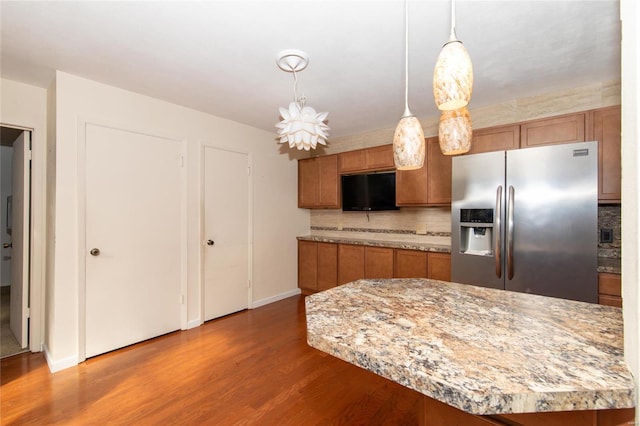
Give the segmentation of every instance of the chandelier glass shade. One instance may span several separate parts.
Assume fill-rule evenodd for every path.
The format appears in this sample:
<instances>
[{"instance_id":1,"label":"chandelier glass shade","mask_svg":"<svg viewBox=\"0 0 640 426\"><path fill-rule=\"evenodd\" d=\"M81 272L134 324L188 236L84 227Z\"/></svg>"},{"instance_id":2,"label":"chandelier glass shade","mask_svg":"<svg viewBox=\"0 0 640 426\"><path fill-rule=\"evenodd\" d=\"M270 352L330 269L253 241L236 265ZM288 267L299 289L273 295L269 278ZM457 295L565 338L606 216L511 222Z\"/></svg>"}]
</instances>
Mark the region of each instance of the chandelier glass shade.
<instances>
[{"instance_id":1,"label":"chandelier glass shade","mask_svg":"<svg viewBox=\"0 0 640 426\"><path fill-rule=\"evenodd\" d=\"M313 108L305 105L307 99L303 96L297 97L297 72L302 71L308 64L308 56L304 52L297 50L286 50L279 53L276 63L281 70L288 72L292 72L294 77L294 99L287 108L278 108L282 120L275 125L278 135L279 143L288 143L289 147L307 151L316 148L318 144L326 145L329 127L326 123L328 112L318 112Z\"/></svg>"},{"instance_id":2,"label":"chandelier glass shade","mask_svg":"<svg viewBox=\"0 0 640 426\"><path fill-rule=\"evenodd\" d=\"M466 106L469 102L472 94L473 80L473 70L471 61L467 51L460 40L449 40L443 47L438 57L434 71L433 86L435 103L440 110L455 110Z\"/></svg>"},{"instance_id":3,"label":"chandelier glass shade","mask_svg":"<svg viewBox=\"0 0 640 426\"><path fill-rule=\"evenodd\" d=\"M413 170L423 167L425 155L425 140L423 130L419 120L414 116L411 115L402 117L396 128L393 141L394 162L397 170Z\"/></svg>"},{"instance_id":4,"label":"chandelier glass shade","mask_svg":"<svg viewBox=\"0 0 640 426\"><path fill-rule=\"evenodd\" d=\"M444 45L439 55L434 70L433 81L434 101L439 110L455 110L467 106L471 98L473 83L473 67L468 53L461 41L457 39L455 31L455 5L454 0L451 0L451 25L450 36L448 40Z\"/></svg>"},{"instance_id":5,"label":"chandelier glass shade","mask_svg":"<svg viewBox=\"0 0 640 426\"><path fill-rule=\"evenodd\" d=\"M442 153L446 155L457 155L466 153L471 149L472 131L472 124L468 108L464 107L456 110L452 110L442 111L438 129L439 143Z\"/></svg>"},{"instance_id":6,"label":"chandelier glass shade","mask_svg":"<svg viewBox=\"0 0 640 426\"><path fill-rule=\"evenodd\" d=\"M405 0L405 110L403 115L396 128L393 141L394 164L397 170L412 170L422 168L424 163L425 153L425 141L422 127L418 119L411 114L408 105L408 88L409 84L408 71L408 48L409 44L408 35L408 11L407 0Z\"/></svg>"}]
</instances>

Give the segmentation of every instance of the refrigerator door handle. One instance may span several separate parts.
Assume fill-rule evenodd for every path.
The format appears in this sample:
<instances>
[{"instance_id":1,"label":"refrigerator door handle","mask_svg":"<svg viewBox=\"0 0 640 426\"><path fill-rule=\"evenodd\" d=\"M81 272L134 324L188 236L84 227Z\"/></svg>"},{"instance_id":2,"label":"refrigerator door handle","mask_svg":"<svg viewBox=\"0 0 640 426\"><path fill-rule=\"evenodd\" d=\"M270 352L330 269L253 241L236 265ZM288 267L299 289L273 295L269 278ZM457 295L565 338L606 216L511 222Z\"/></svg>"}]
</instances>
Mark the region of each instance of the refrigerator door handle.
<instances>
[{"instance_id":1,"label":"refrigerator door handle","mask_svg":"<svg viewBox=\"0 0 640 426\"><path fill-rule=\"evenodd\" d=\"M495 272L497 277L501 278L502 274L502 270L501 266L502 264L501 241L501 220L502 198L502 190L503 188L501 184L497 189L496 194L495 218L494 239L495 267Z\"/></svg>"},{"instance_id":2,"label":"refrigerator door handle","mask_svg":"<svg viewBox=\"0 0 640 426\"><path fill-rule=\"evenodd\" d=\"M506 240L507 252L507 276L510 281L514 275L513 260L513 238L514 218L513 220L514 212L514 195L515 191L513 186L509 186L508 192L507 209L507 230L506 234L507 242Z\"/></svg>"}]
</instances>

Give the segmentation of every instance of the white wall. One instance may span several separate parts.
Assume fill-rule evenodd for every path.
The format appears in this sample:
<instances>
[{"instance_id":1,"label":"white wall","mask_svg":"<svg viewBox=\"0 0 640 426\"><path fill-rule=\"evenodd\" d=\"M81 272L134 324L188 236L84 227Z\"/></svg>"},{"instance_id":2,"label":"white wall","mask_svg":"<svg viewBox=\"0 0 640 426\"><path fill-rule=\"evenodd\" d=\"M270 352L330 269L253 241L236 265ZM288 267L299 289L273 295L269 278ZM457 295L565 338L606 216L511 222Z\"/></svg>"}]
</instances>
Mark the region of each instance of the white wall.
<instances>
[{"instance_id":1,"label":"white wall","mask_svg":"<svg viewBox=\"0 0 640 426\"><path fill-rule=\"evenodd\" d=\"M11 237L7 232L6 221L7 217L7 197L11 195L12 191L12 162L13 148L9 146L0 146L0 244L6 242L11 241ZM8 249L0 249L0 282L0 286L10 286L11 282L11 255L12 251Z\"/></svg>"},{"instance_id":2,"label":"white wall","mask_svg":"<svg viewBox=\"0 0 640 426\"><path fill-rule=\"evenodd\" d=\"M297 292L297 248L296 235L309 232L309 212L297 208L297 163L293 157L282 152L275 140L275 133L260 130L169 103L84 79L57 71L55 85L55 159L55 255L50 306L56 311L49 318L48 330L50 334L47 344L47 358L53 371L75 364L78 360L79 348L79 281L78 276L80 257L78 210L78 127L83 121L130 129L187 141L187 208L188 236L187 269L188 291L187 296L188 324L192 325L201 323L200 277L201 227L200 215L201 201L200 159L202 143L253 153L254 235L253 302L257 304Z\"/></svg>"},{"instance_id":3,"label":"white wall","mask_svg":"<svg viewBox=\"0 0 640 426\"><path fill-rule=\"evenodd\" d=\"M625 344L625 357L636 381L636 424L640 424L640 316L640 276L639 272L640 256L640 224L639 211L640 199L639 195L640 177L638 170L640 163L640 151L638 147L638 138L640 134L638 84L640 77L640 69L638 62L638 53L640 33L640 12L636 0L621 0L622 40L622 197L622 288Z\"/></svg>"},{"instance_id":4,"label":"white wall","mask_svg":"<svg viewBox=\"0 0 640 426\"><path fill-rule=\"evenodd\" d=\"M43 297L45 289L45 274L46 196L46 166L47 154L46 150L47 134L47 91L44 89L0 78L0 124L30 129L32 130L32 174L31 179L32 199L31 236L32 234L31 262L30 329L29 346L32 351L40 351L43 343L44 321L44 312Z\"/></svg>"}]
</instances>

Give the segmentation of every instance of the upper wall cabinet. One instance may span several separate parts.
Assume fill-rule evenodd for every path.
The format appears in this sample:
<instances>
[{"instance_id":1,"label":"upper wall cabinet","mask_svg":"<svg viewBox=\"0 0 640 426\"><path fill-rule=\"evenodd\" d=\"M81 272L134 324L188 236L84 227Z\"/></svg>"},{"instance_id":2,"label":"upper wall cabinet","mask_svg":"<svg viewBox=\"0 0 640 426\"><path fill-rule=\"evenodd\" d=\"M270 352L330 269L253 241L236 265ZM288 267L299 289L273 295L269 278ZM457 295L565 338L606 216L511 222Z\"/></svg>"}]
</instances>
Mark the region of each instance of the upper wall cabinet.
<instances>
[{"instance_id":1,"label":"upper wall cabinet","mask_svg":"<svg viewBox=\"0 0 640 426\"><path fill-rule=\"evenodd\" d=\"M356 173L370 171L392 170L395 168L392 145L385 145L376 147L344 152L339 154L339 174Z\"/></svg>"},{"instance_id":2,"label":"upper wall cabinet","mask_svg":"<svg viewBox=\"0 0 640 426\"><path fill-rule=\"evenodd\" d=\"M426 156L424 167L416 170L404 171L398 170L396 173L396 205L400 206L447 205L451 203L451 177L452 157L442 154L439 144L438 137L426 138L426 144L425 148Z\"/></svg>"},{"instance_id":3,"label":"upper wall cabinet","mask_svg":"<svg viewBox=\"0 0 640 426\"><path fill-rule=\"evenodd\" d=\"M340 187L338 171L338 155L327 155L301 160L298 161L298 207L303 208L340 208Z\"/></svg>"},{"instance_id":4,"label":"upper wall cabinet","mask_svg":"<svg viewBox=\"0 0 640 426\"><path fill-rule=\"evenodd\" d=\"M616 203L621 201L621 109L619 105L613 107L605 108L592 111L587 130L588 140L598 140L598 175L599 179L598 198L600 202L607 203L607 202Z\"/></svg>"},{"instance_id":5,"label":"upper wall cabinet","mask_svg":"<svg viewBox=\"0 0 640 426\"><path fill-rule=\"evenodd\" d=\"M520 128L521 132L520 141L520 147L523 148L545 145L579 142L585 141L585 129L586 113L578 113L531 121L521 124Z\"/></svg>"},{"instance_id":6,"label":"upper wall cabinet","mask_svg":"<svg viewBox=\"0 0 640 426\"><path fill-rule=\"evenodd\" d=\"M518 149L520 145L520 125L506 125L474 130L472 136L472 142L469 154L505 150Z\"/></svg>"}]
</instances>

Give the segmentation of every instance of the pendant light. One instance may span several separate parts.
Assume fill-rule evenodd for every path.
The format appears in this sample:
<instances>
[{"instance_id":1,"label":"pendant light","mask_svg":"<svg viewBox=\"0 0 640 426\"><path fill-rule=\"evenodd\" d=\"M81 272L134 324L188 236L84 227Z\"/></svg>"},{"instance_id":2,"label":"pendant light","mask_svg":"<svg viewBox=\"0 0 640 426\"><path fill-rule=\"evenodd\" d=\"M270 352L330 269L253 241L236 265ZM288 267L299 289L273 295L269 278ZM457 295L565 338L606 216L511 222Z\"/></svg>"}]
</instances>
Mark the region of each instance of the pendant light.
<instances>
[{"instance_id":1,"label":"pendant light","mask_svg":"<svg viewBox=\"0 0 640 426\"><path fill-rule=\"evenodd\" d=\"M286 50L279 53L276 62L279 68L284 71L293 73L294 79L294 101L289 104L288 108L278 108L282 121L277 123L279 143L288 143L290 148L295 147L300 150L308 151L316 148L317 144L326 145L329 127L325 123L328 113L317 113L313 107L305 106L306 100L305 96L297 97L297 72L304 70L307 66L309 61L307 53L297 50Z\"/></svg>"},{"instance_id":2,"label":"pendant light","mask_svg":"<svg viewBox=\"0 0 640 426\"><path fill-rule=\"evenodd\" d=\"M408 57L409 47L408 34L408 9L407 0L405 0L405 109L402 117L396 128L393 141L394 162L397 170L413 170L423 167L425 154L425 140L423 130L419 121L410 111L408 105Z\"/></svg>"},{"instance_id":3,"label":"pendant light","mask_svg":"<svg viewBox=\"0 0 640 426\"><path fill-rule=\"evenodd\" d=\"M440 118L438 131L439 143L442 153L446 155L457 155L466 153L471 149L472 129L472 125L468 108L464 107L456 110L443 111Z\"/></svg>"},{"instance_id":4,"label":"pendant light","mask_svg":"<svg viewBox=\"0 0 640 426\"><path fill-rule=\"evenodd\" d=\"M471 98L473 82L473 72L471 60L461 41L458 40L455 33L455 5L454 0L451 0L451 25L450 36L448 40L444 45L439 55L435 66L433 80L434 99L437 107L441 110L453 110L461 108L467 105Z\"/></svg>"}]
</instances>

